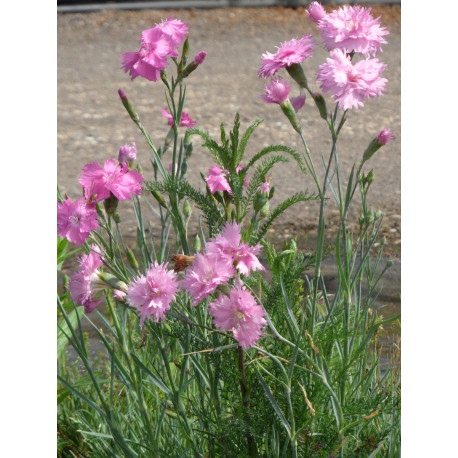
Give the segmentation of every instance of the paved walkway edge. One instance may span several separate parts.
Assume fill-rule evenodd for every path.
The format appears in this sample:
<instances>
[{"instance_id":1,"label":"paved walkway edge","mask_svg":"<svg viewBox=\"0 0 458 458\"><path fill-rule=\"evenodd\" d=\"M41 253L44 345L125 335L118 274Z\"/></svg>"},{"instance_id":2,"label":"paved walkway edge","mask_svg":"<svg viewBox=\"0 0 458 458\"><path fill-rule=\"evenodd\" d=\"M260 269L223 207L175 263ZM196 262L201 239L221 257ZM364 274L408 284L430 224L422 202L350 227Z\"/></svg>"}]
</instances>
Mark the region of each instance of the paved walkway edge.
<instances>
[{"instance_id":1,"label":"paved walkway edge","mask_svg":"<svg viewBox=\"0 0 458 458\"><path fill-rule=\"evenodd\" d=\"M308 5L311 1L295 0L290 1L268 0L176 0L172 2L168 1L152 1L130 2L90 4L57 6L57 12L67 13L90 12L111 9L129 10L150 9L180 9L203 8L245 7L268 7L275 6L304 7ZM400 4L401 0L367 0L363 3L388 5L393 4ZM353 1L335 0L333 1L322 1L323 4L331 3L336 4L353 4Z\"/></svg>"}]
</instances>

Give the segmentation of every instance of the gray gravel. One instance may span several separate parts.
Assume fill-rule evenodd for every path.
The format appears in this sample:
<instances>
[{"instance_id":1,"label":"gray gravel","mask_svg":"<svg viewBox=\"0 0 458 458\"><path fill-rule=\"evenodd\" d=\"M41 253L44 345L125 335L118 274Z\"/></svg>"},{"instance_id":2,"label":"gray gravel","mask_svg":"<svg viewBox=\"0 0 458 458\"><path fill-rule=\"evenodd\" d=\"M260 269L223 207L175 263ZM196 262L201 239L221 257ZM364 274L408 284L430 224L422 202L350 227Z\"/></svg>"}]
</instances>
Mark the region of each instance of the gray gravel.
<instances>
[{"instance_id":1,"label":"gray gravel","mask_svg":"<svg viewBox=\"0 0 458 458\"><path fill-rule=\"evenodd\" d=\"M262 52L273 51L279 43L310 32L317 36L314 26L303 9L269 8L234 8L203 10L181 10L105 11L83 14L58 14L58 182L62 190L74 199L81 194L77 176L85 163L116 157L119 146L136 140L140 160L148 179L150 154L147 144L124 110L117 95L118 88L122 88L130 98L157 146L161 144L167 131L167 124L160 111L165 105L162 82L152 83L140 78L133 81L119 68L121 52L137 50L140 32L171 14L189 23L192 56L203 48L208 53L206 61L187 81L187 104L185 108L197 122L198 126L217 136L221 121L231 127L235 112L239 111L243 129L260 117L266 120L255 132L247 150L249 156L272 143L283 143L300 151L299 140L278 106L262 102L259 96L263 91L265 81L257 78ZM400 6L373 6L374 16L382 15L382 21L389 31L388 42L379 58L389 66L383 75L389 79L385 96L368 102L364 108L351 112L341 136L339 154L344 176L348 176L352 164L360 158L369 141L385 126L395 132L395 138L372 158L366 171L373 167L376 177L370 198L370 206L385 213L384 230L393 254L400 255L400 161L401 137L400 114ZM318 220L318 203L304 203L285 213L281 223L274 227L270 235L295 236L307 241ZM300 113L300 118L315 164L320 164L320 152L327 156L331 147L324 121L317 116L315 106L308 100ZM272 174L272 183L277 188L273 206L289 195L313 185L310 177L304 177L294 164L278 165ZM208 170L212 163L210 154L201 148L197 138L188 171L189 179L193 185L203 187L199 173ZM305 69L310 81L327 54L321 44L316 49L314 57L306 62ZM133 231L133 215L128 202L121 202L120 209L127 231ZM326 210L331 223L335 221L337 208L331 201ZM350 215L356 223L359 210Z\"/></svg>"}]
</instances>

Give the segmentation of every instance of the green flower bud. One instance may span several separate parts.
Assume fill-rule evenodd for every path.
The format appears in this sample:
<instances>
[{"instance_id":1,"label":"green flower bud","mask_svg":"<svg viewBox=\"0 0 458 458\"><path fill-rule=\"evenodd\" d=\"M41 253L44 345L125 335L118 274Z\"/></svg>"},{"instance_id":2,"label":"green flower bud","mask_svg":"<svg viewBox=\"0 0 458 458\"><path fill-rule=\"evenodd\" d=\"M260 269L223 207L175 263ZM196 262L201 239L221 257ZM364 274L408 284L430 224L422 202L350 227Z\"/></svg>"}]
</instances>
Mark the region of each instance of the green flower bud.
<instances>
[{"instance_id":1,"label":"green flower bud","mask_svg":"<svg viewBox=\"0 0 458 458\"><path fill-rule=\"evenodd\" d=\"M96 205L96 210L97 214L100 218L105 219L105 213L100 202L97 202Z\"/></svg>"},{"instance_id":2,"label":"green flower bud","mask_svg":"<svg viewBox=\"0 0 458 458\"><path fill-rule=\"evenodd\" d=\"M196 235L193 245L194 254L200 252L201 248L201 241L198 235Z\"/></svg>"},{"instance_id":3,"label":"green flower bud","mask_svg":"<svg viewBox=\"0 0 458 458\"><path fill-rule=\"evenodd\" d=\"M139 268L138 263L136 259L134 254L131 249L127 247L126 250L126 255L129 263L131 267L138 271Z\"/></svg>"},{"instance_id":4,"label":"green flower bud","mask_svg":"<svg viewBox=\"0 0 458 458\"><path fill-rule=\"evenodd\" d=\"M386 240L387 240L385 236L383 236L380 242L382 244L380 245L384 245L386 244Z\"/></svg>"},{"instance_id":5,"label":"green flower bud","mask_svg":"<svg viewBox=\"0 0 458 458\"><path fill-rule=\"evenodd\" d=\"M164 70L163 69L160 73L161 80L162 80L167 87L168 88L170 89L170 86L167 77L166 71Z\"/></svg>"},{"instance_id":6,"label":"green flower bud","mask_svg":"<svg viewBox=\"0 0 458 458\"><path fill-rule=\"evenodd\" d=\"M152 190L151 192L152 194L159 204L160 205L165 208L168 208L167 204L165 200L160 193L156 190Z\"/></svg>"},{"instance_id":7,"label":"green flower bud","mask_svg":"<svg viewBox=\"0 0 458 458\"><path fill-rule=\"evenodd\" d=\"M374 213L373 211L369 211L367 215L367 224L372 224L374 220Z\"/></svg>"},{"instance_id":8,"label":"green flower bud","mask_svg":"<svg viewBox=\"0 0 458 458\"><path fill-rule=\"evenodd\" d=\"M321 117L326 120L328 115L326 103L323 97L320 93L316 92L313 94L313 98L318 109Z\"/></svg>"},{"instance_id":9,"label":"green flower bud","mask_svg":"<svg viewBox=\"0 0 458 458\"><path fill-rule=\"evenodd\" d=\"M379 142L377 138L374 138L370 143L364 152L362 162L365 162L370 159L373 155L383 144Z\"/></svg>"},{"instance_id":10,"label":"green flower bud","mask_svg":"<svg viewBox=\"0 0 458 458\"><path fill-rule=\"evenodd\" d=\"M182 162L181 169L181 174L183 178L185 174L186 174L188 166L187 162L186 160Z\"/></svg>"},{"instance_id":11,"label":"green flower bud","mask_svg":"<svg viewBox=\"0 0 458 458\"><path fill-rule=\"evenodd\" d=\"M116 210L113 215L113 220L114 218L115 223L118 223L119 224L121 220L119 213Z\"/></svg>"},{"instance_id":12,"label":"green flower bud","mask_svg":"<svg viewBox=\"0 0 458 458\"><path fill-rule=\"evenodd\" d=\"M128 288L127 284L123 282L113 275L105 272L98 271L97 274L98 278L103 281L106 285L112 288L120 290L124 292L127 292Z\"/></svg>"},{"instance_id":13,"label":"green flower bud","mask_svg":"<svg viewBox=\"0 0 458 458\"><path fill-rule=\"evenodd\" d=\"M375 178L375 175L372 169L368 174L367 177L367 182L368 184L372 184Z\"/></svg>"},{"instance_id":14,"label":"green flower bud","mask_svg":"<svg viewBox=\"0 0 458 458\"><path fill-rule=\"evenodd\" d=\"M265 217L269 214L269 202L266 202L263 207L262 207L260 212L260 216L264 218Z\"/></svg>"},{"instance_id":15,"label":"green flower bud","mask_svg":"<svg viewBox=\"0 0 458 458\"><path fill-rule=\"evenodd\" d=\"M186 219L187 219L191 216L192 210L190 204L188 200L185 200L183 204L183 213Z\"/></svg>"},{"instance_id":16,"label":"green flower bud","mask_svg":"<svg viewBox=\"0 0 458 458\"><path fill-rule=\"evenodd\" d=\"M123 105L131 118L134 122L138 122L139 120L139 116L138 116L123 90L119 89L118 88L118 93L121 99Z\"/></svg>"},{"instance_id":17,"label":"green flower bud","mask_svg":"<svg viewBox=\"0 0 458 458\"><path fill-rule=\"evenodd\" d=\"M375 219L379 219L382 215L382 212L380 210L376 210L375 213Z\"/></svg>"},{"instance_id":18,"label":"green flower bud","mask_svg":"<svg viewBox=\"0 0 458 458\"><path fill-rule=\"evenodd\" d=\"M390 257L387 261L386 266L388 268L392 267L394 263L394 260L391 258Z\"/></svg>"},{"instance_id":19,"label":"green flower bud","mask_svg":"<svg viewBox=\"0 0 458 458\"><path fill-rule=\"evenodd\" d=\"M286 67L287 71L290 75L302 89L307 87L307 80L304 73L303 69L301 65L297 63L291 65Z\"/></svg>"},{"instance_id":20,"label":"green flower bud","mask_svg":"<svg viewBox=\"0 0 458 458\"><path fill-rule=\"evenodd\" d=\"M365 222L365 219L364 214L360 214L359 218L359 222L360 226L363 226Z\"/></svg>"},{"instance_id":21,"label":"green flower bud","mask_svg":"<svg viewBox=\"0 0 458 458\"><path fill-rule=\"evenodd\" d=\"M115 214L119 201L115 196L111 193L109 198L104 199L104 207L107 214L107 215L112 216Z\"/></svg>"},{"instance_id":22,"label":"green flower bud","mask_svg":"<svg viewBox=\"0 0 458 458\"><path fill-rule=\"evenodd\" d=\"M296 113L289 99L287 99L287 100L279 104L282 110L289 120L293 128L299 133L301 133L301 127L298 119L297 118Z\"/></svg>"},{"instance_id":23,"label":"green flower bud","mask_svg":"<svg viewBox=\"0 0 458 458\"><path fill-rule=\"evenodd\" d=\"M140 164L141 163L137 163L136 170L137 168L137 171L143 175L143 170Z\"/></svg>"},{"instance_id":24,"label":"green flower bud","mask_svg":"<svg viewBox=\"0 0 458 458\"><path fill-rule=\"evenodd\" d=\"M257 193L253 201L253 206L255 210L255 211L259 212L264 206L268 201L268 199L261 193Z\"/></svg>"}]
</instances>

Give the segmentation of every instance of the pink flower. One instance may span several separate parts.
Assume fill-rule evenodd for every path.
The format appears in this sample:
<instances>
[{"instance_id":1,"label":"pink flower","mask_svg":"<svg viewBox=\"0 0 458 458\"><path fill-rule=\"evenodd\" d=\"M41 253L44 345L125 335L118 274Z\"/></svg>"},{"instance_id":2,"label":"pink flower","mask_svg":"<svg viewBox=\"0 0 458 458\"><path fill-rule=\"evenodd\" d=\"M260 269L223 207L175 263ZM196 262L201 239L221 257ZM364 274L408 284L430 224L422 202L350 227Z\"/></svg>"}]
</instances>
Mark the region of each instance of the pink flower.
<instances>
[{"instance_id":1,"label":"pink flower","mask_svg":"<svg viewBox=\"0 0 458 458\"><path fill-rule=\"evenodd\" d=\"M218 191L226 191L232 195L232 191L226 178L227 171L223 170L217 165L210 167L206 178L204 178L209 188L211 193L213 194Z\"/></svg>"},{"instance_id":2,"label":"pink flower","mask_svg":"<svg viewBox=\"0 0 458 458\"><path fill-rule=\"evenodd\" d=\"M66 199L61 203L57 202L57 234L78 245L82 246L91 231L99 228L95 206L94 204L88 205L83 197L74 202L70 199Z\"/></svg>"},{"instance_id":3,"label":"pink flower","mask_svg":"<svg viewBox=\"0 0 458 458\"><path fill-rule=\"evenodd\" d=\"M230 259L216 254L204 254L196 253L192 266L187 269L185 277L181 283L181 287L186 290L192 295L194 300L192 304L194 306L214 292L218 285L225 284L235 275L235 271Z\"/></svg>"},{"instance_id":4,"label":"pink flower","mask_svg":"<svg viewBox=\"0 0 458 458\"><path fill-rule=\"evenodd\" d=\"M386 41L383 36L389 34L387 30L380 26L379 19L381 18L374 19L370 13L371 9L358 6L344 6L324 16L318 23L317 28L322 32L321 36L328 50L330 51L336 48L340 49L348 53L354 52L374 57L376 53Z\"/></svg>"},{"instance_id":5,"label":"pink flower","mask_svg":"<svg viewBox=\"0 0 458 458\"><path fill-rule=\"evenodd\" d=\"M192 120L187 112L183 111L182 112L179 127L191 127L195 125L196 121ZM161 114L168 119L168 122L169 126L173 127L174 123L173 116L169 113L168 112L166 108L165 107L162 111L161 109Z\"/></svg>"},{"instance_id":6,"label":"pink flower","mask_svg":"<svg viewBox=\"0 0 458 458\"><path fill-rule=\"evenodd\" d=\"M240 283L236 287L231 289L229 296L221 295L213 302L209 306L210 315L214 318L213 321L214 325L224 330L232 330L236 339L243 348L250 348L253 344L257 342L262 335L262 329L267 323L264 318L265 313L262 307L257 304L251 293L243 288Z\"/></svg>"},{"instance_id":7,"label":"pink flower","mask_svg":"<svg viewBox=\"0 0 458 458\"><path fill-rule=\"evenodd\" d=\"M341 109L345 110L353 108L357 109L360 106L364 106L365 99L372 98L382 95L388 80L380 77L381 73L385 70L386 65L378 61L378 59L368 59L357 62L353 66L350 57L345 54L346 53L338 48L330 52L332 58L328 58L326 63L320 66L320 71L317 75L317 80L321 83L321 87L324 91L329 92Z\"/></svg>"},{"instance_id":8,"label":"pink flower","mask_svg":"<svg viewBox=\"0 0 458 458\"><path fill-rule=\"evenodd\" d=\"M234 221L231 225L228 221L224 227L221 234L207 243L207 253L227 257L236 267L241 274L248 275L251 270L266 270L259 261L257 256L261 247L260 243L252 247L245 243L241 243L241 226Z\"/></svg>"},{"instance_id":9,"label":"pink flower","mask_svg":"<svg viewBox=\"0 0 458 458\"><path fill-rule=\"evenodd\" d=\"M248 187L249 182L248 177L245 172L244 176L244 180L243 187ZM236 168L236 173L239 174L239 172L243 170L244 168L240 163Z\"/></svg>"},{"instance_id":10,"label":"pink flower","mask_svg":"<svg viewBox=\"0 0 458 458\"><path fill-rule=\"evenodd\" d=\"M121 164L113 158L105 161L103 169L99 162L93 162L85 165L79 178L80 185L84 188L86 199L89 199L96 194L95 201L100 201L104 199L109 198L112 192L119 200L131 199L131 194L140 195L142 187L141 182L145 180L142 175L136 170L128 171L128 163Z\"/></svg>"},{"instance_id":11,"label":"pink flower","mask_svg":"<svg viewBox=\"0 0 458 458\"><path fill-rule=\"evenodd\" d=\"M196 65L199 65L203 63L206 57L207 53L206 51L201 51L195 56L194 61Z\"/></svg>"},{"instance_id":12,"label":"pink flower","mask_svg":"<svg viewBox=\"0 0 458 458\"><path fill-rule=\"evenodd\" d=\"M113 295L116 300L121 301L125 300L127 294L125 292L120 290L114 289L113 291Z\"/></svg>"},{"instance_id":13,"label":"pink flower","mask_svg":"<svg viewBox=\"0 0 458 458\"><path fill-rule=\"evenodd\" d=\"M312 35L309 34L298 40L294 39L287 42L281 43L280 47L277 47L277 52L274 54L267 52L262 55L262 64L257 76L267 78L273 75L282 68L292 66L290 65L301 63L306 58L311 57L314 46Z\"/></svg>"},{"instance_id":14,"label":"pink flower","mask_svg":"<svg viewBox=\"0 0 458 458\"><path fill-rule=\"evenodd\" d=\"M270 191L270 183L267 181L266 181L260 186L259 191L268 195Z\"/></svg>"},{"instance_id":15,"label":"pink flower","mask_svg":"<svg viewBox=\"0 0 458 458\"><path fill-rule=\"evenodd\" d=\"M300 96L290 98L290 101L296 113L304 106L306 100L306 96L304 92L303 94L299 95Z\"/></svg>"},{"instance_id":16,"label":"pink flower","mask_svg":"<svg viewBox=\"0 0 458 458\"><path fill-rule=\"evenodd\" d=\"M377 137L377 140L383 145L385 145L391 140L393 133L391 132L386 128L382 129Z\"/></svg>"},{"instance_id":17,"label":"pink flower","mask_svg":"<svg viewBox=\"0 0 458 458\"><path fill-rule=\"evenodd\" d=\"M102 265L101 256L92 250L89 254L83 254L79 260L80 267L80 271L72 275L69 282L69 289L71 294L71 298L78 306L84 306L85 312L89 313L95 309L100 303L102 300L100 297L107 286L98 276L99 269ZM96 245L92 245L93 250L97 249Z\"/></svg>"},{"instance_id":18,"label":"pink flower","mask_svg":"<svg viewBox=\"0 0 458 458\"><path fill-rule=\"evenodd\" d=\"M168 64L167 59L168 56L175 57L178 55L172 38L167 34L162 31L160 27L157 26L151 29L143 30L142 34L140 51L136 52L127 52L122 54L121 62L125 72L129 72L132 80L138 76L141 76L151 81L157 81L160 76L160 71L164 69Z\"/></svg>"},{"instance_id":19,"label":"pink flower","mask_svg":"<svg viewBox=\"0 0 458 458\"><path fill-rule=\"evenodd\" d=\"M126 144L120 147L118 154L118 160L120 163L125 162L130 162L136 159L137 154L136 143L134 142L133 141L130 147L128 144Z\"/></svg>"},{"instance_id":20,"label":"pink flower","mask_svg":"<svg viewBox=\"0 0 458 458\"><path fill-rule=\"evenodd\" d=\"M265 85L265 92L267 93L261 95L262 100L268 103L275 103L280 104L284 102L288 99L289 93L291 88L287 82L279 78L273 79L269 85Z\"/></svg>"},{"instance_id":21,"label":"pink flower","mask_svg":"<svg viewBox=\"0 0 458 458\"><path fill-rule=\"evenodd\" d=\"M326 12L321 4L315 1L310 4L308 10L306 9L307 12L310 18L313 22L317 23L326 16Z\"/></svg>"},{"instance_id":22,"label":"pink flower","mask_svg":"<svg viewBox=\"0 0 458 458\"><path fill-rule=\"evenodd\" d=\"M178 19L172 19L172 15L169 18L164 20L160 23L155 26L155 27L159 28L162 32L170 37L174 45L177 46L180 44L184 37L188 32L188 24L183 22Z\"/></svg>"},{"instance_id":23,"label":"pink flower","mask_svg":"<svg viewBox=\"0 0 458 458\"><path fill-rule=\"evenodd\" d=\"M127 298L129 305L136 308L141 318L140 323L141 327L145 320L153 316L154 321L157 322L161 319L165 321L165 312L170 309L170 303L175 300L175 295L178 289L178 284L176 280L176 274L171 270L166 270L167 264L158 264L156 260L153 265L146 271L146 276L142 275L138 276L129 286L127 293Z\"/></svg>"}]
</instances>

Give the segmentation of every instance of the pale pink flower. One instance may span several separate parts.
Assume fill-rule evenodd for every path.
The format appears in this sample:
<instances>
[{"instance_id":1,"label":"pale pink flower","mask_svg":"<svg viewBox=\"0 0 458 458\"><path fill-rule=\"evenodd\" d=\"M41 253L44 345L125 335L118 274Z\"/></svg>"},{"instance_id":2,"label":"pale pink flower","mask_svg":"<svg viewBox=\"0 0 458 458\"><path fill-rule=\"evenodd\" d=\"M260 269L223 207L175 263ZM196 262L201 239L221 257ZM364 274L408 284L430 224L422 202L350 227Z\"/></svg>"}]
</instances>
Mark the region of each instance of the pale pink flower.
<instances>
[{"instance_id":1,"label":"pale pink flower","mask_svg":"<svg viewBox=\"0 0 458 458\"><path fill-rule=\"evenodd\" d=\"M287 100L291 89L290 85L285 81L280 78L276 78L278 79L273 79L269 85L265 85L265 94L261 95L262 100L268 103L274 103L281 104Z\"/></svg>"},{"instance_id":2,"label":"pale pink flower","mask_svg":"<svg viewBox=\"0 0 458 458\"><path fill-rule=\"evenodd\" d=\"M176 57L178 53L175 48L175 44L170 36L162 31L160 27L157 26L150 29L142 31L141 46L138 52L127 52L122 54L121 62L125 72L129 72L132 80L138 76L141 76L151 81L157 81L160 76L160 72L168 65L167 56Z\"/></svg>"},{"instance_id":3,"label":"pale pink flower","mask_svg":"<svg viewBox=\"0 0 458 458\"><path fill-rule=\"evenodd\" d=\"M226 191L230 194L232 194L232 191L226 178L227 172L217 165L210 167L206 178L204 178L209 188L211 193L213 194L218 191Z\"/></svg>"},{"instance_id":4,"label":"pale pink flower","mask_svg":"<svg viewBox=\"0 0 458 458\"><path fill-rule=\"evenodd\" d=\"M262 307L257 304L251 293L239 284L232 288L229 296L221 295L213 302L209 304L210 315L214 318L213 321L214 325L224 330L231 330L242 348L249 348L257 342L263 334L262 329L267 323L264 317L265 313Z\"/></svg>"},{"instance_id":5,"label":"pale pink flower","mask_svg":"<svg viewBox=\"0 0 458 458\"><path fill-rule=\"evenodd\" d=\"M368 59L359 61L352 65L350 57L343 51L338 48L330 52L331 57L323 64L319 67L320 71L317 75L317 79L321 84L321 88L330 94L338 104L340 108L345 110L353 108L357 109L360 106L364 106L364 101L369 98L374 98L381 95L388 80L380 77L381 73L385 70L386 65L378 61L378 59Z\"/></svg>"},{"instance_id":6,"label":"pale pink flower","mask_svg":"<svg viewBox=\"0 0 458 458\"><path fill-rule=\"evenodd\" d=\"M70 199L66 199L61 203L57 202L57 234L78 245L82 246L91 231L99 228L99 224L97 218L97 214L95 208L95 204L88 205L83 197L74 202Z\"/></svg>"},{"instance_id":7,"label":"pale pink flower","mask_svg":"<svg viewBox=\"0 0 458 458\"><path fill-rule=\"evenodd\" d=\"M165 312L170 309L170 305L175 299L175 295L178 289L178 283L176 279L176 274L171 270L167 270L167 263L163 264L158 264L156 260L153 265L146 271L146 275L140 275L130 284L127 293L127 298L129 305L136 308L140 316L140 326L142 326L145 320L152 316L156 323L161 319L165 321Z\"/></svg>"},{"instance_id":8,"label":"pale pink flower","mask_svg":"<svg viewBox=\"0 0 458 458\"><path fill-rule=\"evenodd\" d=\"M386 128L382 129L377 137L377 140L383 145L385 145L391 140L393 133L391 132Z\"/></svg>"},{"instance_id":9,"label":"pale pink flower","mask_svg":"<svg viewBox=\"0 0 458 458\"><path fill-rule=\"evenodd\" d=\"M294 39L287 42L281 43L280 47L277 47L277 52L274 54L267 52L262 55L262 64L257 76L267 78L274 75L279 69L303 62L305 58L311 57L314 46L312 35L309 34L298 40Z\"/></svg>"},{"instance_id":10,"label":"pale pink flower","mask_svg":"<svg viewBox=\"0 0 458 458\"><path fill-rule=\"evenodd\" d=\"M201 51L195 56L194 61L196 65L199 65L203 63L206 57L207 53L206 51Z\"/></svg>"},{"instance_id":11,"label":"pale pink flower","mask_svg":"<svg viewBox=\"0 0 458 458\"><path fill-rule=\"evenodd\" d=\"M236 267L240 274L249 275L250 270L265 270L257 257L260 249L261 245L250 246L246 243L241 243L241 226L234 221L231 225L228 221L223 228L221 234L210 240L206 245L208 254L215 254L222 257L226 256Z\"/></svg>"},{"instance_id":12,"label":"pale pink flower","mask_svg":"<svg viewBox=\"0 0 458 458\"><path fill-rule=\"evenodd\" d=\"M116 300L121 301L125 300L127 295L125 292L120 290L114 289L113 291L113 295Z\"/></svg>"},{"instance_id":13,"label":"pale pink flower","mask_svg":"<svg viewBox=\"0 0 458 458\"><path fill-rule=\"evenodd\" d=\"M322 5L315 1L310 4L308 9L306 9L307 12L310 18L313 22L317 23L326 16L326 12Z\"/></svg>"},{"instance_id":14,"label":"pale pink flower","mask_svg":"<svg viewBox=\"0 0 458 458\"><path fill-rule=\"evenodd\" d=\"M96 202L110 197L111 193L120 200L131 199L131 194L141 195L143 177L138 171L134 170L128 171L129 167L127 163L120 164L115 158L106 160L103 167L97 162L93 162L85 165L79 178L79 183L84 188L86 200L92 196L97 195L91 199Z\"/></svg>"},{"instance_id":15,"label":"pale pink flower","mask_svg":"<svg viewBox=\"0 0 458 458\"><path fill-rule=\"evenodd\" d=\"M231 261L228 257L221 256L217 254L205 254L195 253L195 259L191 266L187 268L185 277L181 283L181 287L189 292L194 299L192 305L197 306L199 302L209 296L219 285L226 284L235 275L235 271Z\"/></svg>"},{"instance_id":16,"label":"pale pink flower","mask_svg":"<svg viewBox=\"0 0 458 458\"><path fill-rule=\"evenodd\" d=\"M100 297L107 286L98 276L99 269L102 265L101 256L93 250L88 254L83 254L79 259L80 271L72 275L69 281L69 288L71 295L71 299L78 305L84 307L86 313L90 313L99 305L102 300ZM96 244L91 247L95 250Z\"/></svg>"},{"instance_id":17,"label":"pale pink flower","mask_svg":"<svg viewBox=\"0 0 458 458\"><path fill-rule=\"evenodd\" d=\"M183 111L182 112L179 127L191 127L195 125L196 121L192 120L187 112ZM168 112L166 108L165 107L162 111L161 109L161 114L168 119L168 122L169 126L173 127L174 123L173 116L169 113Z\"/></svg>"},{"instance_id":18,"label":"pale pink flower","mask_svg":"<svg viewBox=\"0 0 458 458\"><path fill-rule=\"evenodd\" d=\"M127 143L119 148L118 156L118 160L120 163L125 162L130 162L136 159L137 153L136 143L134 142L133 141L130 147Z\"/></svg>"},{"instance_id":19,"label":"pale pink flower","mask_svg":"<svg viewBox=\"0 0 458 458\"><path fill-rule=\"evenodd\" d=\"M321 36L328 50L330 51L336 48L340 49L348 53L354 52L374 57L377 51L382 51L381 44L387 43L383 36L389 34L387 30L380 26L379 18L374 19L370 13L371 9L358 6L344 6L324 16L318 23L317 28L322 32Z\"/></svg>"},{"instance_id":20,"label":"pale pink flower","mask_svg":"<svg viewBox=\"0 0 458 458\"><path fill-rule=\"evenodd\" d=\"M180 44L184 37L188 32L188 24L183 22L178 19L173 19L171 15L170 17L164 20L160 23L155 26L161 30L164 33L170 37L174 45L177 46Z\"/></svg>"},{"instance_id":21,"label":"pale pink flower","mask_svg":"<svg viewBox=\"0 0 458 458\"><path fill-rule=\"evenodd\" d=\"M269 181L266 181L260 186L259 191L268 195L270 191L270 185Z\"/></svg>"}]
</instances>

